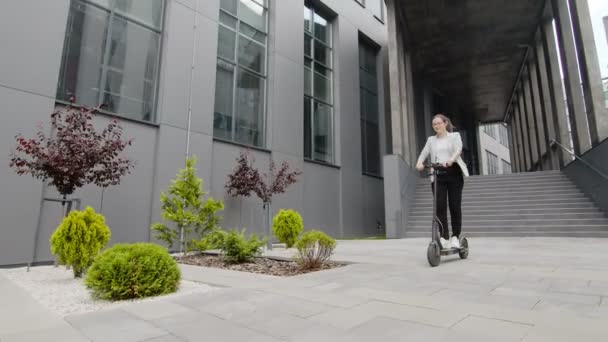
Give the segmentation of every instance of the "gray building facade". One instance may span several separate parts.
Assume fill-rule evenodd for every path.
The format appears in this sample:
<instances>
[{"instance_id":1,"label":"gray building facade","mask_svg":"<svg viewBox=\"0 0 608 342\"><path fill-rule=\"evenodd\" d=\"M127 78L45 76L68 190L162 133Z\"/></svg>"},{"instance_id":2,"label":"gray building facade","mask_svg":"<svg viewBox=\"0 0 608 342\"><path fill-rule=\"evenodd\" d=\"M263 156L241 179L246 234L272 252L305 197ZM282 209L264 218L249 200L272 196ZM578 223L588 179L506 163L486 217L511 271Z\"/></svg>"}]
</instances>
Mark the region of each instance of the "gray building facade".
<instances>
[{"instance_id":1,"label":"gray building facade","mask_svg":"<svg viewBox=\"0 0 608 342\"><path fill-rule=\"evenodd\" d=\"M302 213L306 229L319 228L336 237L352 237L384 234L384 196L382 156L387 153L387 45L387 27L384 22L385 8L379 1L331 0L316 1L280 0L172 0L138 1L106 0L10 0L0 3L0 35L4 44L0 75L0 101L6 110L0 126L0 143L4 151L0 177L0 266L51 260L47 240L62 218L61 204L42 199L59 197L54 190L31 178L17 176L8 166L15 133L33 136L37 122L49 123L49 115L74 93L78 103L91 106L105 103L107 112L95 116L100 124L119 117L126 136L135 140L126 154L138 164L120 185L103 190L90 185L80 190L73 196L104 214L112 232L112 242L152 241L149 225L160 220L159 196L183 165L186 155L198 156L198 173L210 195L224 201L223 228L247 228L249 232L264 233L261 203L255 198L230 198L223 187L241 150L250 149L259 168L266 169L271 157L277 162L286 161L303 172L298 183L273 201L273 211L290 207Z\"/></svg>"}]
</instances>

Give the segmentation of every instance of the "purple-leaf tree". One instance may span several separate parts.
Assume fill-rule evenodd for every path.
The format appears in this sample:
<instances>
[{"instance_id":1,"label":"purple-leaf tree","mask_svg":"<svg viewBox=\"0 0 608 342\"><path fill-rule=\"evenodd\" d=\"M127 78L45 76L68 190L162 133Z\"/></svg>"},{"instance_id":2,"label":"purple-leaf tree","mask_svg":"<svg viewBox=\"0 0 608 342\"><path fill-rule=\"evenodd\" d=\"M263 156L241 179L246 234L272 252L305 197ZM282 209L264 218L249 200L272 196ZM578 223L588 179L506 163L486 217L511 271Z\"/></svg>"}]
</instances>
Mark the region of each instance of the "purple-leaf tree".
<instances>
[{"instance_id":1,"label":"purple-leaf tree","mask_svg":"<svg viewBox=\"0 0 608 342\"><path fill-rule=\"evenodd\" d=\"M232 174L228 175L228 180L225 186L228 190L228 194L234 197L242 196L249 197L252 193L262 200L266 218L266 228L269 237L270 235L270 206L274 195L284 193L289 186L297 182L297 178L302 172L298 170L292 171L286 161L282 162L280 167L277 172L275 162L271 159L268 173L261 174L259 170L253 166L253 158L249 159L249 152L242 152L237 160L237 165L234 169ZM268 238L268 248L271 248L271 242Z\"/></svg>"},{"instance_id":2,"label":"purple-leaf tree","mask_svg":"<svg viewBox=\"0 0 608 342\"><path fill-rule=\"evenodd\" d=\"M50 180L49 185L54 186L62 196L64 200L82 186L92 183L103 188L113 185L118 185L122 176L130 173L134 166L134 162L120 155L124 149L132 144L132 140L126 140L122 138L123 130L117 120L113 120L100 132L96 130L93 124L93 118L99 107L93 108L77 107L73 106L75 98L70 98L71 104L66 107L65 111L57 111L51 114L51 135L47 137L43 131L42 125L38 125L38 132L34 138L28 139L19 134L15 137L17 145L11 153L10 167L19 175L30 175L43 181Z\"/></svg>"}]
</instances>

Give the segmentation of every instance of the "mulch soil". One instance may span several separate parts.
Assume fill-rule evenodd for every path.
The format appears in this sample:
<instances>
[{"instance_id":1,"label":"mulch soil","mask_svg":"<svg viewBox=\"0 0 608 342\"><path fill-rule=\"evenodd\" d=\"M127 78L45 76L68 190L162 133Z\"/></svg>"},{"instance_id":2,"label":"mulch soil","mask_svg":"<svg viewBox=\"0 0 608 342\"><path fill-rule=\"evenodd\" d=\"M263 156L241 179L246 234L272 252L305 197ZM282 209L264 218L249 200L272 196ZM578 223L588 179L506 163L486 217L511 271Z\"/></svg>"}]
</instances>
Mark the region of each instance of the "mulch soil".
<instances>
[{"instance_id":1,"label":"mulch soil","mask_svg":"<svg viewBox=\"0 0 608 342\"><path fill-rule=\"evenodd\" d=\"M287 261L264 257L256 257L252 263L231 264L224 262L220 256L209 254L196 254L176 257L176 262L184 264L216 268L261 274L286 277L340 267L346 265L332 262L324 264L321 268L308 270L301 269L295 261Z\"/></svg>"}]
</instances>

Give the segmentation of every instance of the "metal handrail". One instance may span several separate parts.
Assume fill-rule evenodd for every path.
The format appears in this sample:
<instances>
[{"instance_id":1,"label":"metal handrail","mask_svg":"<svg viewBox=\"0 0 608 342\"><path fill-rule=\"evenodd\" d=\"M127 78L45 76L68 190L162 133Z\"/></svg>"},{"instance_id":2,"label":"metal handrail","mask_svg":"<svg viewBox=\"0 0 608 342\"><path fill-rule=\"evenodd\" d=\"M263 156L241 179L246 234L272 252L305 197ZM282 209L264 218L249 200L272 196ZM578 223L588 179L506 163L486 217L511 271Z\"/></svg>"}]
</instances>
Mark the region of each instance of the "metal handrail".
<instances>
[{"instance_id":1,"label":"metal handrail","mask_svg":"<svg viewBox=\"0 0 608 342\"><path fill-rule=\"evenodd\" d=\"M572 155L575 159L580 160L583 164L596 173L606 180L608 180L608 175L599 170L582 158L574 153L574 151L569 149L560 143L555 140L551 140L550 145L552 147L556 145L560 147L565 151Z\"/></svg>"}]
</instances>

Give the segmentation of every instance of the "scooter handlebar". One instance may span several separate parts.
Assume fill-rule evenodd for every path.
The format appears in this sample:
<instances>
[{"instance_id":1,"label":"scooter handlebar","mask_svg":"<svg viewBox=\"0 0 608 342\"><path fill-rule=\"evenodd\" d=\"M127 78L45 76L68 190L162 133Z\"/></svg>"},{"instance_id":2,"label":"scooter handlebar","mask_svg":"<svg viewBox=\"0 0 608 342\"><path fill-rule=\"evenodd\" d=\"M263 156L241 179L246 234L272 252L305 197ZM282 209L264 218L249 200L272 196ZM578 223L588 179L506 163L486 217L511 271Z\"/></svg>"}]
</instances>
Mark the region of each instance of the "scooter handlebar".
<instances>
[{"instance_id":1,"label":"scooter handlebar","mask_svg":"<svg viewBox=\"0 0 608 342\"><path fill-rule=\"evenodd\" d=\"M426 168L445 169L445 168L444 164L438 163L425 163L424 166Z\"/></svg>"}]
</instances>

